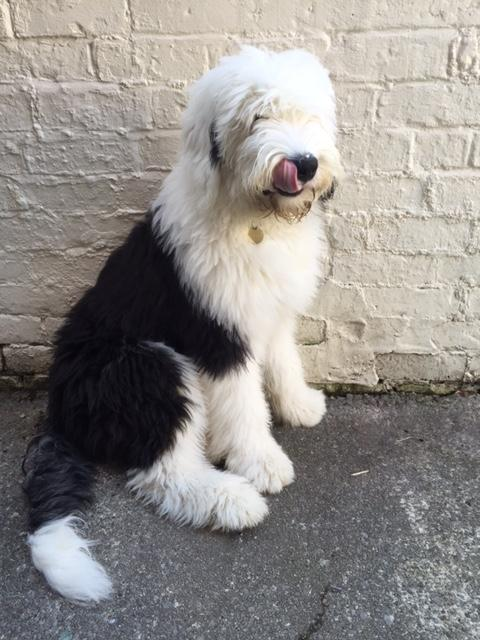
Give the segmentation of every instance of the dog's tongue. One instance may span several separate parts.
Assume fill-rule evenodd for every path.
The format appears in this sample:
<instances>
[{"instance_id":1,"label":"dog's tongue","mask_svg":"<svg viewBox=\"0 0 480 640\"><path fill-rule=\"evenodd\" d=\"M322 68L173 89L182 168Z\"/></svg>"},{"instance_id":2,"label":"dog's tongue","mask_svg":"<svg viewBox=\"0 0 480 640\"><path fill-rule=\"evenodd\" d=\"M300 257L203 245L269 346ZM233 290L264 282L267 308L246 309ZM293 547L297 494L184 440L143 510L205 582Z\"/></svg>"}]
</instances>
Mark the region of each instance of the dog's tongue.
<instances>
[{"instance_id":1,"label":"dog's tongue","mask_svg":"<svg viewBox=\"0 0 480 640\"><path fill-rule=\"evenodd\" d=\"M301 189L301 185L298 180L297 173L297 168L293 162L285 158L276 165L273 172L273 183L276 189L278 189L287 193L296 193Z\"/></svg>"}]
</instances>

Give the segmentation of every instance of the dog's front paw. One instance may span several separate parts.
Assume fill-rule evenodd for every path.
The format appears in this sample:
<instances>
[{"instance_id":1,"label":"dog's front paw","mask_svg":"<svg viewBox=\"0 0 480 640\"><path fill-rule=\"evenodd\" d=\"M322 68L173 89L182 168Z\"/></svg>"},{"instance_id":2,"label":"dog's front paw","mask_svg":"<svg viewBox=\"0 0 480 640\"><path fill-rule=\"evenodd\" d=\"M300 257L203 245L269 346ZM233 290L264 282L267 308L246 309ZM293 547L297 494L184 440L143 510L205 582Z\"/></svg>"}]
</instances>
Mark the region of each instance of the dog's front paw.
<instances>
[{"instance_id":1,"label":"dog's front paw","mask_svg":"<svg viewBox=\"0 0 480 640\"><path fill-rule=\"evenodd\" d=\"M280 419L285 422L293 426L313 427L318 424L326 413L326 404L324 392L305 386L302 392L289 399L289 401L282 404L280 411Z\"/></svg>"},{"instance_id":2,"label":"dog's front paw","mask_svg":"<svg viewBox=\"0 0 480 640\"><path fill-rule=\"evenodd\" d=\"M213 517L213 528L234 531L238 531L258 525L265 517L268 513L268 507L265 498L259 494L257 490L242 477L238 477L232 474L221 473L228 481L218 488L216 502Z\"/></svg>"},{"instance_id":3,"label":"dog's front paw","mask_svg":"<svg viewBox=\"0 0 480 640\"><path fill-rule=\"evenodd\" d=\"M280 492L282 488L292 483L295 477L293 465L291 461L278 444L273 440L265 450L247 452L240 456L235 454L227 458L227 467L232 471L245 477L262 493L268 493L272 494Z\"/></svg>"}]
</instances>

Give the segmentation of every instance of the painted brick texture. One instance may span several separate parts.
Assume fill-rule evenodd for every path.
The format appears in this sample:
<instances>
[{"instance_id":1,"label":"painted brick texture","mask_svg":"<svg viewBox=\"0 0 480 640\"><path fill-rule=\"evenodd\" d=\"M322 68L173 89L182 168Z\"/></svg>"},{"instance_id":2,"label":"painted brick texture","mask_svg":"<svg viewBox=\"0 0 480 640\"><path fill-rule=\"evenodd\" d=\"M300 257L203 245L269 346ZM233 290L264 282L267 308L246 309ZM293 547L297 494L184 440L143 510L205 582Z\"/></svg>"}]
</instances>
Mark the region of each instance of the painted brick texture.
<instances>
[{"instance_id":1,"label":"painted brick texture","mask_svg":"<svg viewBox=\"0 0 480 640\"><path fill-rule=\"evenodd\" d=\"M308 317L300 320L299 339L308 378L312 383L380 388L411 385L465 384L480 380L480 13L477 0L375 0L371 1L211 0L204 2L180 0L115 0L64 2L49 0L0 0L0 378L9 385L44 380L51 354L51 339L66 310L94 280L102 261L147 208L179 151L179 117L185 104L187 84L244 41L280 49L299 45L319 54L331 71L338 97L339 142L348 176L326 214L331 251L327 278Z\"/></svg>"}]
</instances>

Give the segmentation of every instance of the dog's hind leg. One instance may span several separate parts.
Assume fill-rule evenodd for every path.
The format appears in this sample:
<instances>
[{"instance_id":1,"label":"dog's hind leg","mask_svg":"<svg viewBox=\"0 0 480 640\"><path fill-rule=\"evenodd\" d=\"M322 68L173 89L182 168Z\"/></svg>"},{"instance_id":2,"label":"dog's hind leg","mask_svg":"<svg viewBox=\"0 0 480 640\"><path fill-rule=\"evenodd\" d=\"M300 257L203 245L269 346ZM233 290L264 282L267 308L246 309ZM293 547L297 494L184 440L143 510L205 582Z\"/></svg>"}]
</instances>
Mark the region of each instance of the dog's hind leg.
<instances>
[{"instance_id":1,"label":"dog's hind leg","mask_svg":"<svg viewBox=\"0 0 480 640\"><path fill-rule=\"evenodd\" d=\"M188 400L188 417L184 419L182 428L177 431L174 445L164 453L147 469L131 471L128 486L142 498L156 505L160 513L181 524L189 524L196 527L210 526L215 529L236 530L252 527L261 522L268 512L266 501L246 479L238 475L216 469L206 458L204 448L206 417L203 394L199 384L198 376L192 364L185 358L175 355L181 364L183 393Z\"/></svg>"}]
</instances>

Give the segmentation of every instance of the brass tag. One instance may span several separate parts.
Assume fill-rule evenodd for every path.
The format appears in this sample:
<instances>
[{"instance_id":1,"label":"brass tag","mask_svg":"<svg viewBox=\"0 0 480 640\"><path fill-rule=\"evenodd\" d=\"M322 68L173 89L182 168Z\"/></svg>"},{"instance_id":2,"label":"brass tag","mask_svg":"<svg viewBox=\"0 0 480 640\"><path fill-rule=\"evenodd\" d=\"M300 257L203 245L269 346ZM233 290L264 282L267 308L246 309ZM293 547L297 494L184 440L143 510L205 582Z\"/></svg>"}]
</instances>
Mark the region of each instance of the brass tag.
<instances>
[{"instance_id":1,"label":"brass tag","mask_svg":"<svg viewBox=\"0 0 480 640\"><path fill-rule=\"evenodd\" d=\"M252 225L249 229L248 234L252 241L256 244L258 244L262 242L264 238L264 233L262 229L258 227Z\"/></svg>"}]
</instances>

